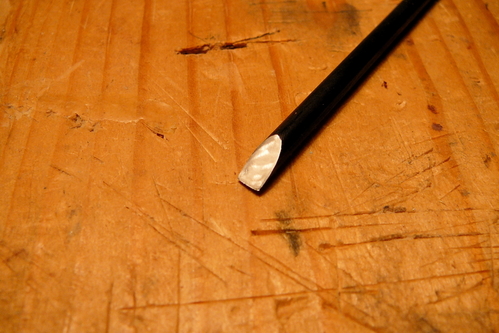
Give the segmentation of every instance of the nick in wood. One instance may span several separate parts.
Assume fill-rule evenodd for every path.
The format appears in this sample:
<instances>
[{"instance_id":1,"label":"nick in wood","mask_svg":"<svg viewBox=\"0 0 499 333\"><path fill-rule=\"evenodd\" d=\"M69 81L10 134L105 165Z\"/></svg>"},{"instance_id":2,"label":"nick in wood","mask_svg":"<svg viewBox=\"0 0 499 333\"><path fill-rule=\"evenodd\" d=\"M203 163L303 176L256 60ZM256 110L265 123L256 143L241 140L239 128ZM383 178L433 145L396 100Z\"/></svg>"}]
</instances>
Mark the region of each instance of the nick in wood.
<instances>
[{"instance_id":1,"label":"nick in wood","mask_svg":"<svg viewBox=\"0 0 499 333\"><path fill-rule=\"evenodd\" d=\"M354 90L358 85L389 51L416 20L436 0L403 0L337 67L269 136L253 153L239 174L239 181L256 191L260 191L264 185L280 171L289 162L328 119L335 113L339 106Z\"/></svg>"}]
</instances>

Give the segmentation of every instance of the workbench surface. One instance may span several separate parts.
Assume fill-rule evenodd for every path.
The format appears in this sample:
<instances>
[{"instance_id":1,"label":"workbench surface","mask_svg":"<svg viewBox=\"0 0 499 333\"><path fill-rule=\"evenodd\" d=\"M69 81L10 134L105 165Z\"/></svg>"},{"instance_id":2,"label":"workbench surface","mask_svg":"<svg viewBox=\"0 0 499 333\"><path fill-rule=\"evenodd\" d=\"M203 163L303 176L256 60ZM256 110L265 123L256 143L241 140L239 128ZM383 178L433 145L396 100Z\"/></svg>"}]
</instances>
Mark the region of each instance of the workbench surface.
<instances>
[{"instance_id":1,"label":"workbench surface","mask_svg":"<svg viewBox=\"0 0 499 333\"><path fill-rule=\"evenodd\" d=\"M403 40L275 182L260 196L237 182L237 175L253 150L400 1L396 0L51 0L0 0L0 328L4 332L499 332L499 1L485 0L440 0Z\"/></svg>"}]
</instances>

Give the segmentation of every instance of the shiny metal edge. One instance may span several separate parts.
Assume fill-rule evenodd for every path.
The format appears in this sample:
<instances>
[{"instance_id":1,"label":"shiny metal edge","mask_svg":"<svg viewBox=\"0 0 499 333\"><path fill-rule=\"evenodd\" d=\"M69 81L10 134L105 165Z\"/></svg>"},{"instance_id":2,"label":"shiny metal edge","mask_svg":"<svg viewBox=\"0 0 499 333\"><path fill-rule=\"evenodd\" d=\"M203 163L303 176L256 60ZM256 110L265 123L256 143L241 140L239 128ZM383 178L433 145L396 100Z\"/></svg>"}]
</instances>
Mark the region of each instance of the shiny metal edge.
<instances>
[{"instance_id":1,"label":"shiny metal edge","mask_svg":"<svg viewBox=\"0 0 499 333\"><path fill-rule=\"evenodd\" d=\"M282 139L276 134L267 138L254 152L250 157L241 171L238 177L239 181L253 190L258 191L262 188L272 173L276 165L280 155L282 146Z\"/></svg>"}]
</instances>

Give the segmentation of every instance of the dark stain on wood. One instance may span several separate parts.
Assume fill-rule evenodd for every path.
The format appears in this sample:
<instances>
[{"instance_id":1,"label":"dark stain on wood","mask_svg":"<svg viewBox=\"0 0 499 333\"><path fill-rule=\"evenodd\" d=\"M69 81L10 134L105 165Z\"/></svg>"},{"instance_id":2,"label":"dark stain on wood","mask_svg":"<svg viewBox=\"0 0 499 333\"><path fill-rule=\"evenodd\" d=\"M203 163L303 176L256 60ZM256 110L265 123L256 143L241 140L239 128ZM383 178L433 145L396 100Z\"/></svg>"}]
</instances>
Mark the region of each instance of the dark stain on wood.
<instances>
[{"instance_id":1,"label":"dark stain on wood","mask_svg":"<svg viewBox=\"0 0 499 333\"><path fill-rule=\"evenodd\" d=\"M319 251L325 251L334 247L334 246L329 243L320 243L318 247Z\"/></svg>"},{"instance_id":2,"label":"dark stain on wood","mask_svg":"<svg viewBox=\"0 0 499 333\"><path fill-rule=\"evenodd\" d=\"M427 106L428 110L435 114L438 114L438 112L435 106L431 104L428 104Z\"/></svg>"},{"instance_id":3,"label":"dark stain on wood","mask_svg":"<svg viewBox=\"0 0 499 333\"><path fill-rule=\"evenodd\" d=\"M491 161L491 156L490 156L487 154L483 159L483 161L486 167L489 168Z\"/></svg>"},{"instance_id":4,"label":"dark stain on wood","mask_svg":"<svg viewBox=\"0 0 499 333\"><path fill-rule=\"evenodd\" d=\"M351 35L358 35L360 32L360 19L359 10L353 5L346 3L341 4L339 9L336 13L341 14L337 23L338 27L341 27L342 31L348 33Z\"/></svg>"},{"instance_id":5,"label":"dark stain on wood","mask_svg":"<svg viewBox=\"0 0 499 333\"><path fill-rule=\"evenodd\" d=\"M284 231L284 235L288 243L289 247L294 255L294 256L298 256L302 245L300 234L299 232L292 228L292 220L289 216L287 212L283 211L279 211L275 213L279 224L279 228Z\"/></svg>"},{"instance_id":6,"label":"dark stain on wood","mask_svg":"<svg viewBox=\"0 0 499 333\"><path fill-rule=\"evenodd\" d=\"M243 48L247 47L247 43L245 42L225 42L227 43L223 43L220 47L221 50L229 50Z\"/></svg>"},{"instance_id":7,"label":"dark stain on wood","mask_svg":"<svg viewBox=\"0 0 499 333\"><path fill-rule=\"evenodd\" d=\"M177 53L180 54L186 55L205 54L213 48L213 46L209 44L204 44L195 46L191 47L188 47L177 50Z\"/></svg>"},{"instance_id":8,"label":"dark stain on wood","mask_svg":"<svg viewBox=\"0 0 499 333\"><path fill-rule=\"evenodd\" d=\"M442 125L437 123L433 123L432 125L432 129L436 131L441 131L443 130L443 126Z\"/></svg>"},{"instance_id":9,"label":"dark stain on wood","mask_svg":"<svg viewBox=\"0 0 499 333\"><path fill-rule=\"evenodd\" d=\"M85 122L81 116L77 113L76 113L72 116L68 117L68 119L72 122L72 126L71 129L75 129L80 128L84 125Z\"/></svg>"},{"instance_id":10,"label":"dark stain on wood","mask_svg":"<svg viewBox=\"0 0 499 333\"><path fill-rule=\"evenodd\" d=\"M407 212L407 211L406 207L398 206L393 207L388 205L386 206L384 206L382 212L383 210L383 213L391 212L396 213L403 213Z\"/></svg>"}]
</instances>

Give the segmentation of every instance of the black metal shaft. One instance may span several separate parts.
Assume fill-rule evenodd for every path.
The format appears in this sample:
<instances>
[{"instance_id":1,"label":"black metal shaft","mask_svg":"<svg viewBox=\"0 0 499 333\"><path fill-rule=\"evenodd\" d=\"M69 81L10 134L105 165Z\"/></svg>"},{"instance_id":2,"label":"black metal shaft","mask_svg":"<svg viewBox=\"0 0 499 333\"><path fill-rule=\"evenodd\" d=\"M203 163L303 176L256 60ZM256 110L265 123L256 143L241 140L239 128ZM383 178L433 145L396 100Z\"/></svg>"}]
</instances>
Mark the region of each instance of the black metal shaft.
<instances>
[{"instance_id":1,"label":"black metal shaft","mask_svg":"<svg viewBox=\"0 0 499 333\"><path fill-rule=\"evenodd\" d=\"M434 1L435 0L403 0L326 78L275 130L271 135L278 134L282 141L282 148L280 156L273 173L285 166L289 161L318 130L336 111L342 102L352 93L354 89L369 73L375 66L391 49L400 38Z\"/></svg>"}]
</instances>

